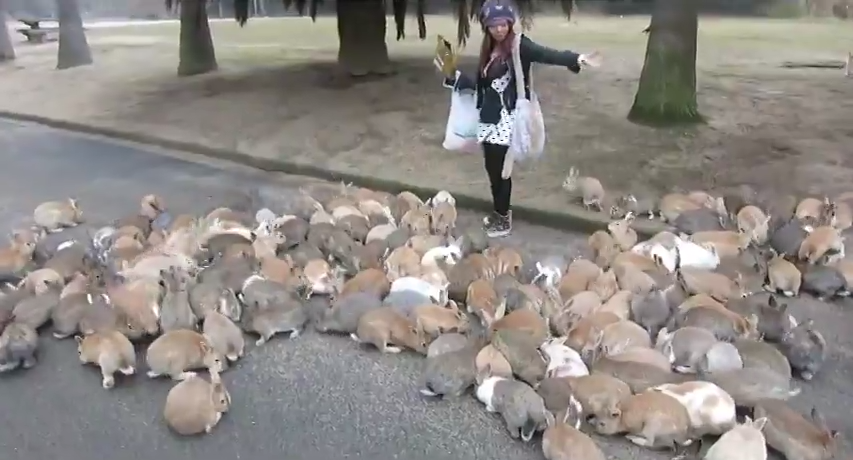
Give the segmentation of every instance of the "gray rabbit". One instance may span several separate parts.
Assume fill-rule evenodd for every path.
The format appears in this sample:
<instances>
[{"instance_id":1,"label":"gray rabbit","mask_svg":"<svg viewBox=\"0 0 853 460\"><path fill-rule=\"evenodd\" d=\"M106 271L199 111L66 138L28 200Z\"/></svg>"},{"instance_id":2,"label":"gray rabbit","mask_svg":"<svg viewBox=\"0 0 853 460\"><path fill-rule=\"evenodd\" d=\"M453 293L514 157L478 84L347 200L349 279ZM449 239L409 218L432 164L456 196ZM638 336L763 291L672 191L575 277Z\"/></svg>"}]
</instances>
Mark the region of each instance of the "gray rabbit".
<instances>
[{"instance_id":1,"label":"gray rabbit","mask_svg":"<svg viewBox=\"0 0 853 460\"><path fill-rule=\"evenodd\" d=\"M487 411L499 413L503 418L510 435L514 440L519 438L528 443L537 431L543 431L549 426L554 424L554 415L546 408L543 398L531 387L525 383L517 380L496 376L492 376L484 379L477 389L476 394L477 399L485 405Z\"/></svg>"},{"instance_id":2,"label":"gray rabbit","mask_svg":"<svg viewBox=\"0 0 853 460\"><path fill-rule=\"evenodd\" d=\"M348 294L335 299L331 309L327 310L323 318L315 327L318 332L332 332L350 334L356 332L361 316L368 311L382 306L382 301L376 293L370 292L359 292Z\"/></svg>"},{"instance_id":3,"label":"gray rabbit","mask_svg":"<svg viewBox=\"0 0 853 460\"><path fill-rule=\"evenodd\" d=\"M199 319L194 312L191 306L187 280L182 276L171 270L166 271L161 272L162 282L165 288L165 293L161 302L161 313L159 319L161 330L165 332L178 329L188 329L195 330Z\"/></svg>"},{"instance_id":4,"label":"gray rabbit","mask_svg":"<svg viewBox=\"0 0 853 460\"><path fill-rule=\"evenodd\" d=\"M822 334L814 329L813 320L808 320L796 327L784 336L779 346L780 351L787 357L793 370L797 371L804 380L812 380L825 361L827 353L827 344Z\"/></svg>"},{"instance_id":5,"label":"gray rabbit","mask_svg":"<svg viewBox=\"0 0 853 460\"><path fill-rule=\"evenodd\" d=\"M0 336L0 372L5 372L20 368L28 369L35 366L37 362L36 353L38 346L38 335L35 329L29 325L24 323L19 323L13 319L5 328Z\"/></svg>"},{"instance_id":6,"label":"gray rabbit","mask_svg":"<svg viewBox=\"0 0 853 460\"><path fill-rule=\"evenodd\" d=\"M426 359L423 375L423 386L420 392L427 396L437 396L447 398L454 398L460 396L476 383L477 372L475 360L483 345L483 340L474 337L464 348Z\"/></svg>"}]
</instances>

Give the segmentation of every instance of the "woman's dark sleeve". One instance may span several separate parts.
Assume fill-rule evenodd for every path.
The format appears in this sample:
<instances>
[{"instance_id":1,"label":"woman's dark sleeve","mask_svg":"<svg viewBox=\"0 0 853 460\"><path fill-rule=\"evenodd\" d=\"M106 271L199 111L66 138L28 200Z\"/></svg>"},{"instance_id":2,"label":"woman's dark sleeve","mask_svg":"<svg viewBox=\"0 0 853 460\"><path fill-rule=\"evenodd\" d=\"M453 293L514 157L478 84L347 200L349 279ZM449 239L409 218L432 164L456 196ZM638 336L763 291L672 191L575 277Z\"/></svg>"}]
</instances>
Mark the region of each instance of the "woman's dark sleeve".
<instances>
[{"instance_id":1,"label":"woman's dark sleeve","mask_svg":"<svg viewBox=\"0 0 853 460\"><path fill-rule=\"evenodd\" d=\"M443 86L447 88L453 89L457 91L466 90L476 91L476 82L468 76L461 72L462 71L457 71L455 76L445 78Z\"/></svg>"},{"instance_id":2,"label":"woman's dark sleeve","mask_svg":"<svg viewBox=\"0 0 853 460\"><path fill-rule=\"evenodd\" d=\"M520 44L520 50L521 58L532 63L539 63L549 65L565 66L574 73L579 73L581 69L578 60L579 54L568 50L562 51L543 46L534 42L526 36L522 36Z\"/></svg>"}]
</instances>

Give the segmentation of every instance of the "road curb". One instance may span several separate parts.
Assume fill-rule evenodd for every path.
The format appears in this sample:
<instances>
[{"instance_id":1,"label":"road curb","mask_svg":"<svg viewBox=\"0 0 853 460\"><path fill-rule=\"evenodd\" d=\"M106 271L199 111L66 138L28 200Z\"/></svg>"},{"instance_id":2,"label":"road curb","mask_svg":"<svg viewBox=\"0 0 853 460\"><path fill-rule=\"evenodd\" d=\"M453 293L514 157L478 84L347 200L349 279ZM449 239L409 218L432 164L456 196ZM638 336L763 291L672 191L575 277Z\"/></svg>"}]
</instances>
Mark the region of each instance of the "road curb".
<instances>
[{"instance_id":1,"label":"road curb","mask_svg":"<svg viewBox=\"0 0 853 460\"><path fill-rule=\"evenodd\" d=\"M265 171L304 176L334 182L346 182L357 186L396 194L404 190L408 190L422 197L429 197L437 193L440 189L414 186L401 182L354 174L336 172L324 168L293 162L256 157L231 150L166 139L151 135L95 126L41 116L0 110L0 117L15 121L36 123L55 128L145 144L172 150L177 150L207 157L241 164ZM516 218L531 223L561 230L589 233L605 228L610 220L603 215L585 210L580 207L567 204L564 212L556 212L517 205L513 205L513 213ZM448 190L453 193L459 207L482 212L491 212L493 203L485 199ZM634 224L635 230L642 236L649 237L667 228L659 222L639 221Z\"/></svg>"}]
</instances>

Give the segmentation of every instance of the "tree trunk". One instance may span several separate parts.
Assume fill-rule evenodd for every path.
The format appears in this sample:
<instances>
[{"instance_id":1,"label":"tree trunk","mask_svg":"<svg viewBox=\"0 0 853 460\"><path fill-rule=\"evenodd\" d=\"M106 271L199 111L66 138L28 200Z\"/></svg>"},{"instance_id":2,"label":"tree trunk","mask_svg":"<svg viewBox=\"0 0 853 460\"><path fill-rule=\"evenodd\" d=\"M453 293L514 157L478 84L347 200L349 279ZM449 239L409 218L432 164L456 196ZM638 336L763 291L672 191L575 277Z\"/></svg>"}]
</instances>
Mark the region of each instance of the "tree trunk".
<instances>
[{"instance_id":1,"label":"tree trunk","mask_svg":"<svg viewBox=\"0 0 853 460\"><path fill-rule=\"evenodd\" d=\"M64 69L93 64L93 58L87 41L77 0L57 0L59 29L59 41L57 63L57 69Z\"/></svg>"},{"instance_id":2,"label":"tree trunk","mask_svg":"<svg viewBox=\"0 0 853 460\"><path fill-rule=\"evenodd\" d=\"M8 8L8 0L0 0L0 63L14 60L16 56L9 29L8 28L7 18Z\"/></svg>"},{"instance_id":3,"label":"tree trunk","mask_svg":"<svg viewBox=\"0 0 853 460\"><path fill-rule=\"evenodd\" d=\"M704 118L699 114L696 96L696 70L698 15L698 0L656 0L651 22L644 64L634 102L628 116L629 120L641 124L664 125L701 122Z\"/></svg>"},{"instance_id":4,"label":"tree trunk","mask_svg":"<svg viewBox=\"0 0 853 460\"><path fill-rule=\"evenodd\" d=\"M206 0L182 0L180 7L180 38L178 76L189 76L207 73L217 70L218 66L215 54L206 7Z\"/></svg>"},{"instance_id":5,"label":"tree trunk","mask_svg":"<svg viewBox=\"0 0 853 460\"><path fill-rule=\"evenodd\" d=\"M338 62L345 71L353 76L364 76L371 74L387 75L392 72L386 44L386 17L385 2L381 0L338 0L336 3L339 44Z\"/></svg>"}]
</instances>

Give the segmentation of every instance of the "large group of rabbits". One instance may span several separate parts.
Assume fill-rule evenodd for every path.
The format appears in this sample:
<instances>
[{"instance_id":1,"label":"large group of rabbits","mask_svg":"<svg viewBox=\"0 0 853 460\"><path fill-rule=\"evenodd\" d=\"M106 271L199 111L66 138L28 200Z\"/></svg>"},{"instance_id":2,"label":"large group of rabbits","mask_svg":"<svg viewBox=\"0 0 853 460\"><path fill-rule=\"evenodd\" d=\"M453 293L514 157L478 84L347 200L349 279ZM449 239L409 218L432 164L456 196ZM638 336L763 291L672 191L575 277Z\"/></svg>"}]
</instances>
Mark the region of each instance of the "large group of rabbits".
<instances>
[{"instance_id":1,"label":"large group of rabbits","mask_svg":"<svg viewBox=\"0 0 853 460\"><path fill-rule=\"evenodd\" d=\"M811 379L821 372L828 345L811 321L799 321L787 312L786 298L808 293L827 301L849 294L853 262L844 258L843 230L852 224L846 197L835 200L804 199L786 213L753 203L719 199L702 192L668 195L647 210L639 209L637 199L621 201L635 206L588 238L589 258L555 254L536 256L498 240L490 241L480 228L460 228L454 196L444 190L424 201L408 191L396 195L343 185L302 192L285 210L217 208L201 216L170 214L159 196L142 197L141 209L102 228L88 228L74 199L43 203L34 210L32 225L16 231L0 256L7 283L0 305L0 371L36 366L40 329L49 324L56 339L75 337L81 363L99 366L104 389L116 385L115 374L137 373L135 345L144 344L148 378L166 376L178 381L166 397L163 419L174 432L185 435L210 432L228 409L231 399L219 375L245 354L244 333L256 335L258 347L284 332L294 341L311 324L318 333L347 336L368 350L385 353L415 352L426 356L421 381L412 384L424 397L453 400L471 391L487 411L499 414L510 437L527 443L540 431L543 455L549 460L606 458L589 433L624 437L642 447L678 452L704 438L717 438L703 454L707 460L766 460L768 445L789 460L825 460L835 455L837 436L816 410L804 416L785 402L800 393L792 378ZM642 242L630 224L635 214L661 214L672 228ZM586 206L601 206L602 184L575 174L564 183L566 190L578 192ZM308 306L323 298L319 313ZM195 373L206 368L209 379Z\"/></svg>"}]
</instances>

